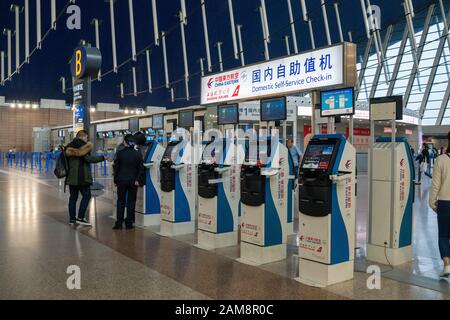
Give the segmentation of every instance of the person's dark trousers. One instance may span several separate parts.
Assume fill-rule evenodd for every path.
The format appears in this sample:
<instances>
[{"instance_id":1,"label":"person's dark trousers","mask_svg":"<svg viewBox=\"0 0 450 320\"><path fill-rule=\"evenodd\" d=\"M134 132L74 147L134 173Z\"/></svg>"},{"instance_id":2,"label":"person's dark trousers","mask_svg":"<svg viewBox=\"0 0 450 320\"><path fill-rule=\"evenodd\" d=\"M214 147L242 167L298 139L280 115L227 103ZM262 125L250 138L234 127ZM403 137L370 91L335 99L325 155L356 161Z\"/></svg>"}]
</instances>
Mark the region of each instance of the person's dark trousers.
<instances>
[{"instance_id":1,"label":"person's dark trousers","mask_svg":"<svg viewBox=\"0 0 450 320\"><path fill-rule=\"evenodd\" d=\"M422 176L421 168L421 164L419 161L418 166L418 181L420 184Z\"/></svg>"},{"instance_id":2,"label":"person's dark trousers","mask_svg":"<svg viewBox=\"0 0 450 320\"><path fill-rule=\"evenodd\" d=\"M438 219L439 249L442 260L445 256L446 257L450 258L450 201L438 201L438 213L437 211Z\"/></svg>"},{"instance_id":3,"label":"person's dark trousers","mask_svg":"<svg viewBox=\"0 0 450 320\"><path fill-rule=\"evenodd\" d=\"M299 167L298 166L294 166L294 175L296 179L298 179L299 169Z\"/></svg>"},{"instance_id":4,"label":"person's dark trousers","mask_svg":"<svg viewBox=\"0 0 450 320\"><path fill-rule=\"evenodd\" d=\"M78 213L78 219L84 219L91 197L91 193L90 186L69 186L70 193L69 204L69 211L70 221L74 222L76 219L76 208L79 192L82 196Z\"/></svg>"},{"instance_id":5,"label":"person's dark trousers","mask_svg":"<svg viewBox=\"0 0 450 320\"><path fill-rule=\"evenodd\" d=\"M135 181L121 181L117 183L117 194L118 198L117 203L117 224L122 225L124 221L127 226L132 226L133 222L134 222L135 210L137 195L138 188L135 184ZM125 220L124 218L125 206L127 209L127 216Z\"/></svg>"}]
</instances>

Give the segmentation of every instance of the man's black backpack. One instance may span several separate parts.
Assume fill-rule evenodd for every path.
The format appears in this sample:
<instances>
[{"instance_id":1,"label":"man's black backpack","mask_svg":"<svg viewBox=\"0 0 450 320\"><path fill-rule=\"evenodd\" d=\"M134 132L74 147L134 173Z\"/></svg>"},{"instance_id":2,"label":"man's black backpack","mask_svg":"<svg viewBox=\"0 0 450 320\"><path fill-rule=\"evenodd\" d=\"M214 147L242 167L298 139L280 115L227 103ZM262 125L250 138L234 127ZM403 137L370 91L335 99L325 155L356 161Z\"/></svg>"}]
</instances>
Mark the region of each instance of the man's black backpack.
<instances>
[{"instance_id":1,"label":"man's black backpack","mask_svg":"<svg viewBox=\"0 0 450 320\"><path fill-rule=\"evenodd\" d=\"M69 168L68 161L65 153L65 149L63 147L61 151L61 152L56 162L55 168L54 171L55 176L59 179L65 178L68 176Z\"/></svg>"}]
</instances>

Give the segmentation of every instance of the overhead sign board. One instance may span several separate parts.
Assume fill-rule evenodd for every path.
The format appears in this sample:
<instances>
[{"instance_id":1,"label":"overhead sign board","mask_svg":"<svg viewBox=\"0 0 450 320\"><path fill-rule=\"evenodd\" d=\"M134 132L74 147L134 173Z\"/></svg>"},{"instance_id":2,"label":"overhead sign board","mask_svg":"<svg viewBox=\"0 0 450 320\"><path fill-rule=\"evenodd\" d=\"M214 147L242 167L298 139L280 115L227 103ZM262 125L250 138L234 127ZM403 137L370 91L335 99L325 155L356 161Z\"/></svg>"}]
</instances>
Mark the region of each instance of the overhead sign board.
<instances>
[{"instance_id":1,"label":"overhead sign board","mask_svg":"<svg viewBox=\"0 0 450 320\"><path fill-rule=\"evenodd\" d=\"M241 100L254 100L266 97L282 96L296 92L308 91L337 86L352 86L355 79L356 57L354 45L346 43L336 45L268 61L213 75L202 77L201 82L201 105Z\"/></svg>"}]
</instances>

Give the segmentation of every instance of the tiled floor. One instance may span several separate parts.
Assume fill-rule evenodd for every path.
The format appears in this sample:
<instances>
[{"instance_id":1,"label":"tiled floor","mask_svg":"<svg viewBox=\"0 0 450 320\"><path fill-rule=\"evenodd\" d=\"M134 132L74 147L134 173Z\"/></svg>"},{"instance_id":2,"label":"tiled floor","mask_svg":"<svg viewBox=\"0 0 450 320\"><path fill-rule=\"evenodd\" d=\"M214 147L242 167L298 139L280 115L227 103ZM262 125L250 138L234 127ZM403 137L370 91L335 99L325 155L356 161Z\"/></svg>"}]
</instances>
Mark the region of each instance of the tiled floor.
<instances>
[{"instance_id":1,"label":"tiled floor","mask_svg":"<svg viewBox=\"0 0 450 320\"><path fill-rule=\"evenodd\" d=\"M257 267L245 265L235 261L239 254L239 246L209 252L193 247L195 235L184 236L173 239L157 236L154 229L136 229L132 231L112 231L111 208L110 179L99 180L108 187L91 202L89 214L93 227L72 229L67 224L67 193L63 193L63 186L51 175L0 167L0 299L106 299L110 298L151 299L354 299L450 299L448 282L439 281L438 276L441 267L438 255L436 239L437 231L436 219L426 206L428 181L418 188L415 216L414 243L415 260L383 275L381 290L368 290L366 283L368 274L356 271L354 280L321 289L304 286L292 280L297 274L296 237L292 236L288 248L289 255L285 261ZM364 270L366 198L367 190L365 177L360 177L359 182L357 239L359 248L356 268ZM81 271L81 290L67 290L66 282L70 275L65 272L70 265L79 266Z\"/></svg>"}]
</instances>

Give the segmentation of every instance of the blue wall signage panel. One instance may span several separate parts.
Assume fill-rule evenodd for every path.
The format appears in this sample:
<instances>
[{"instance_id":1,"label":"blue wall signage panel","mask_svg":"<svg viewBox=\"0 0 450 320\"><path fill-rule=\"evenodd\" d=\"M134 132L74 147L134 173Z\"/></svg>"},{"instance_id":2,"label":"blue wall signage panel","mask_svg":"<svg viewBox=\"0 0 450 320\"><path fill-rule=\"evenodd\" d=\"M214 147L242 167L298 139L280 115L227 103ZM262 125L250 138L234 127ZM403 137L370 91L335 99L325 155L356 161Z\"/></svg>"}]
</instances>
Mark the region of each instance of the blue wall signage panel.
<instances>
[{"instance_id":1,"label":"blue wall signage panel","mask_svg":"<svg viewBox=\"0 0 450 320\"><path fill-rule=\"evenodd\" d=\"M326 117L348 115L353 115L355 111L354 94L354 88L345 88L336 90L324 91L321 92L321 116Z\"/></svg>"}]
</instances>

